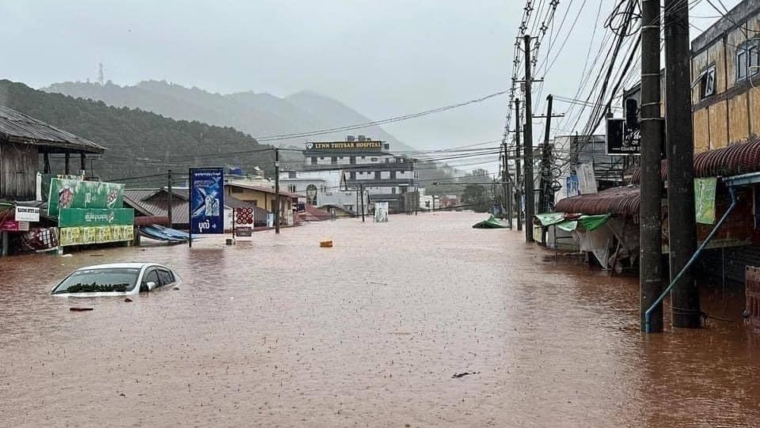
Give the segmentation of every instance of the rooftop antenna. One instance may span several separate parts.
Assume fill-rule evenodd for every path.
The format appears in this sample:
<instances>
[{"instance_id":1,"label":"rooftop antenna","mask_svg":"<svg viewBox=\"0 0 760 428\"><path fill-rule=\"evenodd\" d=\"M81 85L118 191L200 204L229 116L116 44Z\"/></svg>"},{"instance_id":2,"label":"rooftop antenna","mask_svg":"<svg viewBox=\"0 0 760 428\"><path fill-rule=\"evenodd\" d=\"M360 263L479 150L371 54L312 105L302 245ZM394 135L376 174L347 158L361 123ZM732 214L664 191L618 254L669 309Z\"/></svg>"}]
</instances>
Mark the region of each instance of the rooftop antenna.
<instances>
[{"instance_id":1,"label":"rooftop antenna","mask_svg":"<svg viewBox=\"0 0 760 428\"><path fill-rule=\"evenodd\" d=\"M102 87L104 84L104 75L103 66L102 62L100 63L99 63L98 82Z\"/></svg>"}]
</instances>

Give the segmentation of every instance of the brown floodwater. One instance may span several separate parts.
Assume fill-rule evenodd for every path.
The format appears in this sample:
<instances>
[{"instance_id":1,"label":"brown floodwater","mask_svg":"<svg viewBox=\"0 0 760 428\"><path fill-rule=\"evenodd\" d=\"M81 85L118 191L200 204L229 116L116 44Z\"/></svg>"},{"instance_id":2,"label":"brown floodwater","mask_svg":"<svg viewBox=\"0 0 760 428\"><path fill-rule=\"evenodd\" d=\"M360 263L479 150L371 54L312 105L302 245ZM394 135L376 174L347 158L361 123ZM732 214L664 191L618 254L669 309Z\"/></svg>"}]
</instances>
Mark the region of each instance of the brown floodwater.
<instances>
[{"instance_id":1,"label":"brown floodwater","mask_svg":"<svg viewBox=\"0 0 760 428\"><path fill-rule=\"evenodd\" d=\"M638 332L638 280L608 276L566 256L555 264L551 252L526 243L518 231L471 229L484 216L468 212L392 216L387 224L348 219L253 235L253 241L227 247L219 238L206 238L189 249L185 246L105 249L61 257L38 255L0 259L0 427L221 426L524 427L760 427L760 336L741 322L741 301L719 287L704 297L707 312L729 321L708 320L706 328L697 331L673 330L647 337ZM119 298L81 299L51 297L48 293L55 281L80 266L115 261L154 261L176 268L185 281L181 288L137 296L130 304ZM94 307L92 312L70 312L72 305ZM320 239L333 238L334 248L319 248Z\"/></svg>"}]
</instances>

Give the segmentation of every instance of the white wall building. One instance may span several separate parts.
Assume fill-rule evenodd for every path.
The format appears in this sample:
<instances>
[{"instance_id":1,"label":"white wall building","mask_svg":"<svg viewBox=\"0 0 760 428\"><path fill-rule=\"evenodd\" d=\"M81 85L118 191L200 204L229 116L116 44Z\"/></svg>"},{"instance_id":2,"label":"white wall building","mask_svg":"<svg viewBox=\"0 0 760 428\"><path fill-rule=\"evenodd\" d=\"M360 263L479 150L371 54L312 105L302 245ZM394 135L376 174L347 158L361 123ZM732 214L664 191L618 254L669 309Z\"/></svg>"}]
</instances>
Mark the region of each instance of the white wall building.
<instances>
[{"instance_id":1,"label":"white wall building","mask_svg":"<svg viewBox=\"0 0 760 428\"><path fill-rule=\"evenodd\" d=\"M327 171L292 171L280 173L280 187L288 192L306 195L305 199L300 197L299 202L307 203L319 207L330 205L338 206L361 215L361 206L360 191L352 189L346 189L346 184L344 176L345 172L341 170L331 170ZM369 200L365 191L364 200L365 214L368 210Z\"/></svg>"}]
</instances>

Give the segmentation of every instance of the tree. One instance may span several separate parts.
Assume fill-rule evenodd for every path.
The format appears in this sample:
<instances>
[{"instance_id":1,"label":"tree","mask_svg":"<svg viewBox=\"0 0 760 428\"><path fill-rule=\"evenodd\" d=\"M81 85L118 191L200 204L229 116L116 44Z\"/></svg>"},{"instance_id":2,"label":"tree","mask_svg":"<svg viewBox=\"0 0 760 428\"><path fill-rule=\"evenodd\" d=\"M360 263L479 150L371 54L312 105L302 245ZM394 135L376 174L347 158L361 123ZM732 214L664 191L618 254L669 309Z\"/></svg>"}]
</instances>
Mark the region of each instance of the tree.
<instances>
[{"instance_id":1,"label":"tree","mask_svg":"<svg viewBox=\"0 0 760 428\"><path fill-rule=\"evenodd\" d=\"M477 212L484 212L489 211L490 205L486 187L479 184L468 184L464 189L462 196L462 203Z\"/></svg>"}]
</instances>

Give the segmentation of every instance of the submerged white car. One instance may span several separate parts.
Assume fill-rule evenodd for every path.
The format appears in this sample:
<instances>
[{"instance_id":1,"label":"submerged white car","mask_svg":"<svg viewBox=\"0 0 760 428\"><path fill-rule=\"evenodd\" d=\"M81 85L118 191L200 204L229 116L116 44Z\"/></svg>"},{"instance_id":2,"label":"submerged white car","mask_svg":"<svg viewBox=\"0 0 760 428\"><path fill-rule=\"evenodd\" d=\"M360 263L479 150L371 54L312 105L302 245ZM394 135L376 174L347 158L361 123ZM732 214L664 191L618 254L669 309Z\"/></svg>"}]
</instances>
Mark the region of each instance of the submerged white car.
<instances>
[{"instance_id":1,"label":"submerged white car","mask_svg":"<svg viewBox=\"0 0 760 428\"><path fill-rule=\"evenodd\" d=\"M181 281L179 276L167 267L154 263L115 263L90 266L81 268L72 273L52 289L51 294L56 295L78 297L117 296L131 295L178 285Z\"/></svg>"}]
</instances>

